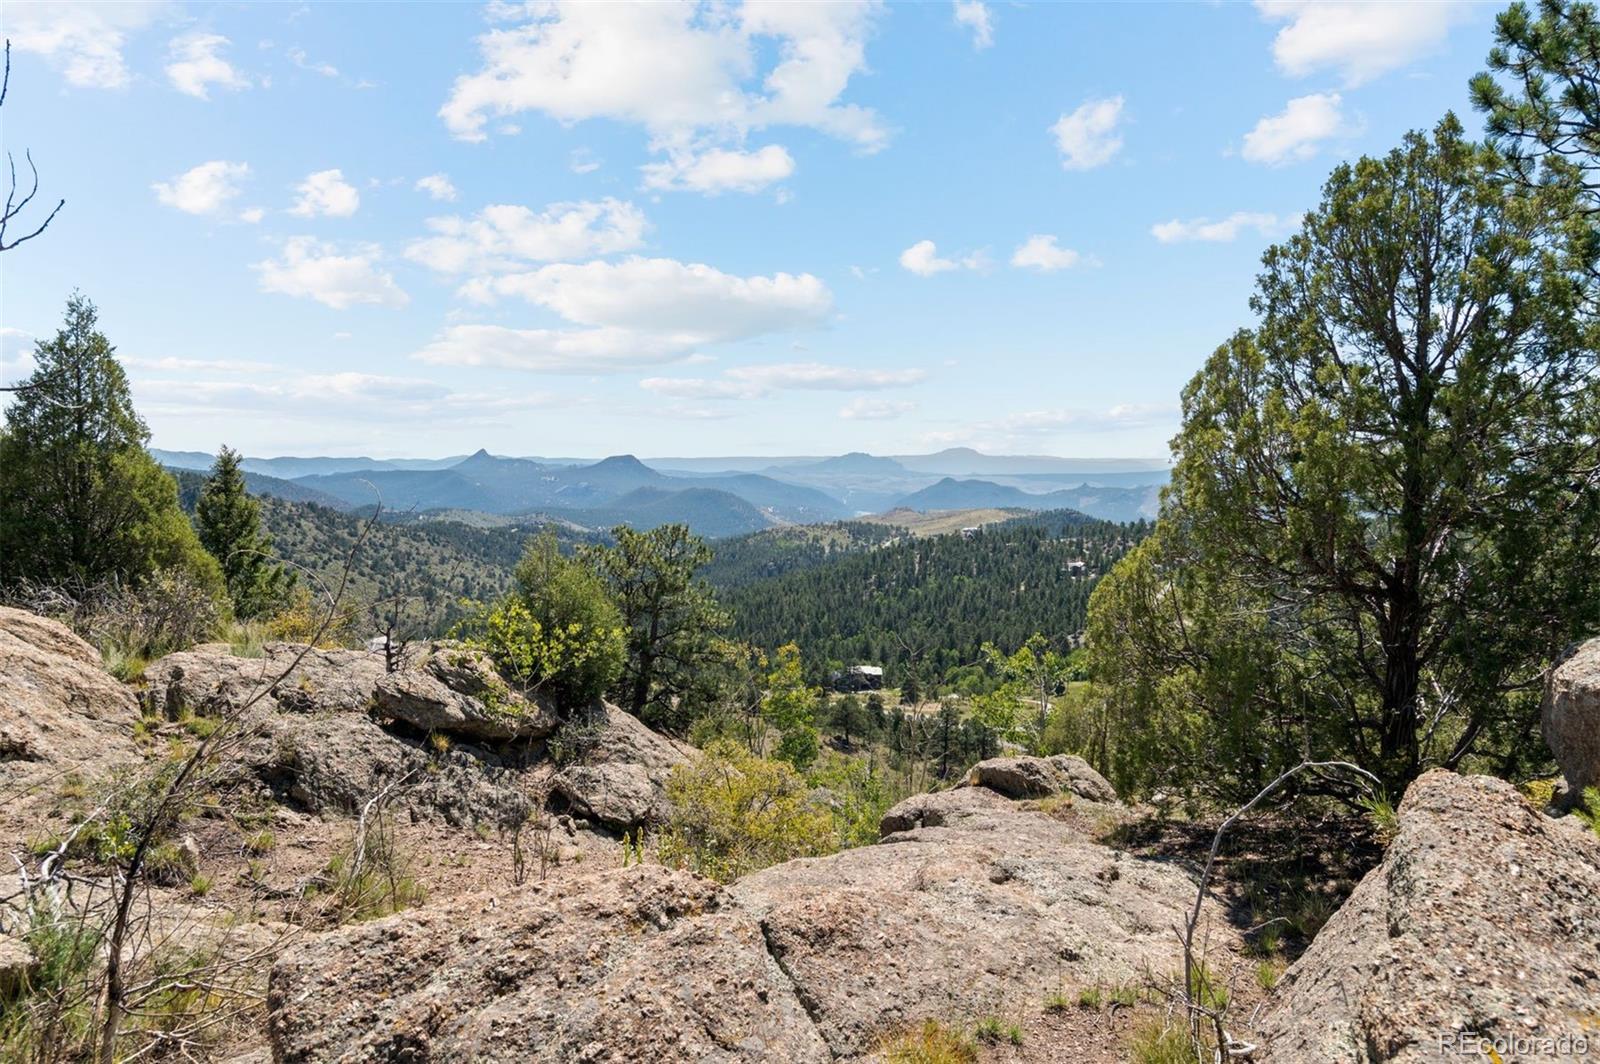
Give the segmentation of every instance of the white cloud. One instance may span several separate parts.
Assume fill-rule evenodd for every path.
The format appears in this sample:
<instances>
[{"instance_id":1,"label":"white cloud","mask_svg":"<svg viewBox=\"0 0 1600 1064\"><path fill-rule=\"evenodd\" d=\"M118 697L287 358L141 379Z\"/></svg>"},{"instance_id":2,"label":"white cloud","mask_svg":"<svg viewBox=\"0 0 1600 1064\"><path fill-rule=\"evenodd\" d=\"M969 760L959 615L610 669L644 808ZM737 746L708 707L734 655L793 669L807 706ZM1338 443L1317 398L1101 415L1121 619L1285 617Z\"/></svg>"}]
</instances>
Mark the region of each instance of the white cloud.
<instances>
[{"instance_id":1,"label":"white cloud","mask_svg":"<svg viewBox=\"0 0 1600 1064\"><path fill-rule=\"evenodd\" d=\"M289 210L291 214L306 217L321 215L333 217L349 217L358 211L360 200L359 194L356 188L344 180L342 170L336 168L312 173L296 187L298 198Z\"/></svg>"},{"instance_id":2,"label":"white cloud","mask_svg":"<svg viewBox=\"0 0 1600 1064\"><path fill-rule=\"evenodd\" d=\"M816 129L870 152L883 147L888 134L873 110L839 100L854 75L865 68L865 46L878 5L870 2L817 4L598 4L561 0L496 9L510 21L477 38L483 69L458 78L439 113L454 136L473 141L485 140L490 122L535 110L566 124L600 117L636 124L648 131L654 151L701 154L713 147L740 149L749 133L779 125Z\"/></svg>"},{"instance_id":3,"label":"white cloud","mask_svg":"<svg viewBox=\"0 0 1600 1064\"><path fill-rule=\"evenodd\" d=\"M533 372L587 374L617 372L682 360L687 353L682 344L621 329L517 329L494 325L474 324L450 326L411 357L429 364L509 368Z\"/></svg>"},{"instance_id":4,"label":"white cloud","mask_svg":"<svg viewBox=\"0 0 1600 1064\"><path fill-rule=\"evenodd\" d=\"M1036 234L1031 236L1013 252L1010 262L1013 267L1031 268L1044 273L1073 267L1084 260L1078 251L1058 247L1056 236Z\"/></svg>"},{"instance_id":5,"label":"white cloud","mask_svg":"<svg viewBox=\"0 0 1600 1064\"><path fill-rule=\"evenodd\" d=\"M409 304L409 297L395 282L392 276L380 268L381 250L374 245L360 245L342 253L335 246L308 236L296 236L285 241L279 258L255 264L261 290L312 299L335 309L346 309L359 303L399 308Z\"/></svg>"},{"instance_id":6,"label":"white cloud","mask_svg":"<svg viewBox=\"0 0 1600 1064\"><path fill-rule=\"evenodd\" d=\"M332 65L324 62L311 61L303 48L291 48L286 53L288 59L297 67L330 78L338 78L339 70Z\"/></svg>"},{"instance_id":7,"label":"white cloud","mask_svg":"<svg viewBox=\"0 0 1600 1064\"><path fill-rule=\"evenodd\" d=\"M959 269L986 270L990 264L987 254L983 249L969 253L958 260L941 257L938 253L936 244L930 240L922 240L905 249L899 256L899 262L902 267L919 276L928 277L940 273Z\"/></svg>"},{"instance_id":8,"label":"white cloud","mask_svg":"<svg viewBox=\"0 0 1600 1064\"><path fill-rule=\"evenodd\" d=\"M993 44L993 32L990 9L980 0L954 0L954 17L956 24L969 28L973 36L973 47L978 50L986 49Z\"/></svg>"},{"instance_id":9,"label":"white cloud","mask_svg":"<svg viewBox=\"0 0 1600 1064\"><path fill-rule=\"evenodd\" d=\"M251 207L241 211L239 215L239 220L248 224L256 224L262 221L265 215L265 210L260 207Z\"/></svg>"},{"instance_id":10,"label":"white cloud","mask_svg":"<svg viewBox=\"0 0 1600 1064\"><path fill-rule=\"evenodd\" d=\"M841 419L852 420L887 420L897 418L915 410L917 404L912 401L879 399L862 397L855 400L840 409L837 414Z\"/></svg>"},{"instance_id":11,"label":"white cloud","mask_svg":"<svg viewBox=\"0 0 1600 1064\"><path fill-rule=\"evenodd\" d=\"M795 169L795 162L786 149L778 145L768 145L754 152L716 148L697 153L688 151L671 153L666 161L641 166L645 188L665 190L692 191L713 195L726 191L754 193L791 176Z\"/></svg>"},{"instance_id":12,"label":"white cloud","mask_svg":"<svg viewBox=\"0 0 1600 1064\"><path fill-rule=\"evenodd\" d=\"M152 371L179 372L203 371L246 374L255 374L275 371L281 368L273 364L241 360L225 360L195 359L167 356L153 358L137 356L122 356L121 361L130 368Z\"/></svg>"},{"instance_id":13,"label":"white cloud","mask_svg":"<svg viewBox=\"0 0 1600 1064\"><path fill-rule=\"evenodd\" d=\"M831 294L823 282L811 274L739 277L703 264L688 264L670 259L633 257L616 263L597 261L581 264L553 264L533 271L472 280L462 290L467 297L487 302L499 296L517 296L554 311L570 322L583 326L623 329L652 335L686 348L702 344L745 339L770 332L813 328L825 322L832 310Z\"/></svg>"},{"instance_id":14,"label":"white cloud","mask_svg":"<svg viewBox=\"0 0 1600 1064\"><path fill-rule=\"evenodd\" d=\"M131 80L122 54L129 35L150 26L169 6L164 0L62 3L57 0L7 0L4 9L4 34L18 51L41 55L75 87L120 88Z\"/></svg>"},{"instance_id":15,"label":"white cloud","mask_svg":"<svg viewBox=\"0 0 1600 1064\"><path fill-rule=\"evenodd\" d=\"M1281 223L1277 216L1269 213L1240 211L1216 221L1201 217L1187 220L1174 219L1153 225L1150 233L1160 242L1166 244L1195 241L1208 242L1232 242L1244 229L1253 229L1263 236L1269 236L1278 230Z\"/></svg>"},{"instance_id":16,"label":"white cloud","mask_svg":"<svg viewBox=\"0 0 1600 1064\"><path fill-rule=\"evenodd\" d=\"M214 160L199 165L165 182L155 182L152 187L160 203L190 214L215 216L223 214L241 191L239 183L250 175L249 164L219 160Z\"/></svg>"},{"instance_id":17,"label":"white cloud","mask_svg":"<svg viewBox=\"0 0 1600 1064\"><path fill-rule=\"evenodd\" d=\"M580 147L569 153L569 167L573 173L583 175L599 170L604 163L589 149Z\"/></svg>"},{"instance_id":18,"label":"white cloud","mask_svg":"<svg viewBox=\"0 0 1600 1064\"><path fill-rule=\"evenodd\" d=\"M992 452L1004 452L1013 448L1046 446L1040 440L1072 434L1098 434L1174 426L1179 418L1179 408L1172 404L1149 404L1129 403L1102 409L1062 408L1024 411L993 419L979 421L951 430L941 430L924 434L924 443L946 446L966 445Z\"/></svg>"},{"instance_id":19,"label":"white cloud","mask_svg":"<svg viewBox=\"0 0 1600 1064\"><path fill-rule=\"evenodd\" d=\"M568 323L568 328L519 329L483 324L451 326L412 357L435 364L507 367L545 373L604 373L672 362L701 360L697 346L748 339L768 333L816 327L832 312L832 298L825 285L811 274L737 277L701 264L687 264L668 259L631 258L618 263L555 264L531 272L471 280L463 291L482 300L513 294L554 311ZM765 383L751 379L730 378L744 390ZM798 381L804 373L789 366Z\"/></svg>"},{"instance_id":20,"label":"white cloud","mask_svg":"<svg viewBox=\"0 0 1600 1064\"><path fill-rule=\"evenodd\" d=\"M1339 71L1347 87L1354 87L1438 49L1452 28L1472 17L1473 5L1459 0L1401 3L1384 0L1256 0L1257 9L1266 21L1287 23L1275 36L1272 48L1277 67L1288 76L1301 77L1327 68Z\"/></svg>"},{"instance_id":21,"label":"white cloud","mask_svg":"<svg viewBox=\"0 0 1600 1064\"><path fill-rule=\"evenodd\" d=\"M209 99L209 88L214 85L221 88L236 91L250 87L250 81L219 54L231 44L227 37L212 33L196 32L173 39L169 44L169 64L164 68L171 84L179 91L203 100Z\"/></svg>"},{"instance_id":22,"label":"white cloud","mask_svg":"<svg viewBox=\"0 0 1600 1064\"><path fill-rule=\"evenodd\" d=\"M1064 113L1051 128L1061 154L1063 168L1069 170L1089 170L1108 163L1124 145L1117 127L1123 118L1124 98L1120 96L1088 100L1071 113Z\"/></svg>"},{"instance_id":23,"label":"white cloud","mask_svg":"<svg viewBox=\"0 0 1600 1064\"><path fill-rule=\"evenodd\" d=\"M764 389L790 389L844 391L875 390L908 386L922 381L927 376L921 369L865 369L808 362L738 367L727 370L725 377L749 383Z\"/></svg>"},{"instance_id":24,"label":"white cloud","mask_svg":"<svg viewBox=\"0 0 1600 1064\"><path fill-rule=\"evenodd\" d=\"M438 173L422 177L415 183L414 190L425 192L436 201L443 201L454 202L458 197L458 192L446 174Z\"/></svg>"},{"instance_id":25,"label":"white cloud","mask_svg":"<svg viewBox=\"0 0 1600 1064\"><path fill-rule=\"evenodd\" d=\"M1355 130L1346 121L1341 111L1342 97L1337 93L1309 95L1291 99L1282 113L1262 118L1244 138L1241 154L1247 161L1276 166L1311 158L1317 154L1323 141L1349 135Z\"/></svg>"},{"instance_id":26,"label":"white cloud","mask_svg":"<svg viewBox=\"0 0 1600 1064\"><path fill-rule=\"evenodd\" d=\"M640 381L641 387L661 395L682 399L759 399L780 391L873 391L910 386L925 379L926 373L919 369L865 369L811 362L745 366L728 369L720 379L651 377Z\"/></svg>"},{"instance_id":27,"label":"white cloud","mask_svg":"<svg viewBox=\"0 0 1600 1064\"><path fill-rule=\"evenodd\" d=\"M429 219L426 224L435 235L414 241L406 248L405 257L444 273L489 272L521 268L527 264L613 254L639 248L649 227L643 212L629 202L610 199L551 204L540 213L521 205L491 205L470 218L451 216Z\"/></svg>"},{"instance_id":28,"label":"white cloud","mask_svg":"<svg viewBox=\"0 0 1600 1064\"><path fill-rule=\"evenodd\" d=\"M25 331L11 327L0 326L0 385L9 385L30 375L35 368L34 351L34 337ZM6 395L0 394L0 400L6 399Z\"/></svg>"},{"instance_id":29,"label":"white cloud","mask_svg":"<svg viewBox=\"0 0 1600 1064\"><path fill-rule=\"evenodd\" d=\"M547 393L520 391L514 395L460 392L432 380L352 372L306 374L296 371L271 380L195 379L192 373L179 378L142 378L135 381L135 392L142 408L186 414L226 412L253 415L272 414L293 419L392 422L396 420L449 419L452 424L494 422L496 415L575 402L570 398L559 399Z\"/></svg>"}]
</instances>

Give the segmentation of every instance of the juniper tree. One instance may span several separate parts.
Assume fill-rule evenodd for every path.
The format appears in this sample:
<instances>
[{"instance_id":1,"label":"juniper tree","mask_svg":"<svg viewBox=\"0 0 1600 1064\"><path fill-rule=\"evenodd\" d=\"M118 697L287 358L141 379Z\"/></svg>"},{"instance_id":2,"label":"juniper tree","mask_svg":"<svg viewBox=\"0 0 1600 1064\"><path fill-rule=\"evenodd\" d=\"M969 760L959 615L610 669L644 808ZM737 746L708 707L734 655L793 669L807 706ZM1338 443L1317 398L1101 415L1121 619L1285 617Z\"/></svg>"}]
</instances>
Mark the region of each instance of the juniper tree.
<instances>
[{"instance_id":1,"label":"juniper tree","mask_svg":"<svg viewBox=\"0 0 1600 1064\"><path fill-rule=\"evenodd\" d=\"M1589 315L1594 248L1568 185L1506 183L1496 155L1467 141L1451 117L1386 155L1338 167L1297 235L1267 251L1252 306L1261 321L1223 344L1185 390L1174 472L1155 537L1124 560L1095 593L1089 633L1099 675L1113 686L1127 768L1247 794L1300 760L1343 757L1374 773L1395 796L1423 770L1485 755L1492 770L1514 774L1543 758L1536 731L1542 670L1558 648L1599 621L1600 485L1597 481L1595 325Z\"/></svg>"},{"instance_id":2,"label":"juniper tree","mask_svg":"<svg viewBox=\"0 0 1600 1064\"><path fill-rule=\"evenodd\" d=\"M220 592L221 578L214 561L206 555L179 504L176 482L144 450L149 431L135 410L126 375L105 335L98 328L96 307L77 292L68 300L65 321L53 338L36 343L34 373L18 388L0 433L0 585L27 581L83 590L112 581L136 586L162 570L181 570L206 587Z\"/></svg>"},{"instance_id":3,"label":"juniper tree","mask_svg":"<svg viewBox=\"0 0 1600 1064\"><path fill-rule=\"evenodd\" d=\"M249 618L263 615L282 603L293 582L292 575L272 557L273 541L261 528L259 502L248 493L238 453L224 445L219 451L196 504L195 523L202 546L219 562L236 617Z\"/></svg>"}]
</instances>

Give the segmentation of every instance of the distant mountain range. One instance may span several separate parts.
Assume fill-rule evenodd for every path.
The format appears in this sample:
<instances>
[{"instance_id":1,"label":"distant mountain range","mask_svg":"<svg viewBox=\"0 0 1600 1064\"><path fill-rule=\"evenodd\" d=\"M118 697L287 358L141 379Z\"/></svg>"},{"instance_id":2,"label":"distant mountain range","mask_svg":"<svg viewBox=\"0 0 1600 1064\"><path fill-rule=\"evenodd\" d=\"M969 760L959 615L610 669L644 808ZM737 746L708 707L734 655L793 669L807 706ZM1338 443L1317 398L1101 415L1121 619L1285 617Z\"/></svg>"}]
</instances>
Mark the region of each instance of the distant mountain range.
<instances>
[{"instance_id":1,"label":"distant mountain range","mask_svg":"<svg viewBox=\"0 0 1600 1064\"><path fill-rule=\"evenodd\" d=\"M822 523L898 508L927 511L1003 508L1034 510L1072 509L1093 517L1122 521L1154 517L1166 468L1148 461L986 455L959 447L930 455L876 456L859 452L824 458L640 459L624 454L596 462L494 456L483 450L469 456L437 459L392 459L316 457L245 458L241 461L252 491L294 501L311 502L343 510L363 509L381 501L392 516L481 515L485 525L512 518L539 517L594 530L621 523L642 527L684 521L702 535L721 538L778 526ZM199 452L153 451L158 460L175 469L202 470L210 467L212 456Z\"/></svg>"}]
</instances>

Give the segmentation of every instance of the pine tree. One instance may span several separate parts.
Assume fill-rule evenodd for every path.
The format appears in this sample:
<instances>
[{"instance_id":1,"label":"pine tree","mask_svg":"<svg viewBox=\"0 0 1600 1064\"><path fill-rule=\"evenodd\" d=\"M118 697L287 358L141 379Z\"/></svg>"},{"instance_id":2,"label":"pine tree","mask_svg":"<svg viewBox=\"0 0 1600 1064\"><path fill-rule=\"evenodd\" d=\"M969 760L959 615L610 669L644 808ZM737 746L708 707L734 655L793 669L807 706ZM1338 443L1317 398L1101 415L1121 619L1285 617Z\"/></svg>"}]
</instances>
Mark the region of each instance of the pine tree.
<instances>
[{"instance_id":1,"label":"pine tree","mask_svg":"<svg viewBox=\"0 0 1600 1064\"><path fill-rule=\"evenodd\" d=\"M282 602L293 582L292 574L272 558L273 541L261 528L259 502L248 493L238 453L224 445L218 453L209 478L198 499L194 518L202 546L219 561L236 617L247 618L263 615Z\"/></svg>"},{"instance_id":2,"label":"pine tree","mask_svg":"<svg viewBox=\"0 0 1600 1064\"><path fill-rule=\"evenodd\" d=\"M179 505L176 483L144 450L149 431L133 407L127 378L104 334L98 330L96 308L77 292L68 301L65 323L53 339L36 344L34 373L19 387L0 434L0 585L29 581L80 591L110 582L137 586L162 570L181 570L208 590L221 591L221 577L214 562L205 554Z\"/></svg>"}]
</instances>

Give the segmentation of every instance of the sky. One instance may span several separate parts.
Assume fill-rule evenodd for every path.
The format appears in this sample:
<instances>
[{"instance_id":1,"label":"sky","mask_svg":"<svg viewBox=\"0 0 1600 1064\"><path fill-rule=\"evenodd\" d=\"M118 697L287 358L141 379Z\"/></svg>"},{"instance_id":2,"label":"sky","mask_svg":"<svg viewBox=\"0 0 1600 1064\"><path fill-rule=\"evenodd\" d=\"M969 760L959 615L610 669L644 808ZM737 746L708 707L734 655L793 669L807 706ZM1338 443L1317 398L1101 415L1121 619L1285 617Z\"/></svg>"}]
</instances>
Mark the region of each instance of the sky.
<instances>
[{"instance_id":1,"label":"sky","mask_svg":"<svg viewBox=\"0 0 1600 1064\"><path fill-rule=\"evenodd\" d=\"M1392 148L1407 130L1430 127L1451 109L1477 131L1466 88L1488 54L1497 5L1263 0L1254 4L770 3L291 4L0 2L13 63L0 140L17 158L30 151L41 178L33 219L67 201L46 232L0 256L0 378L28 373L34 340L52 336L74 288L95 301L158 447L271 455L441 456L475 451L544 456L907 453L967 445L993 453L1162 458L1178 425L1180 390L1214 348L1252 320L1248 302L1263 249L1292 232L1335 164Z\"/></svg>"}]
</instances>

